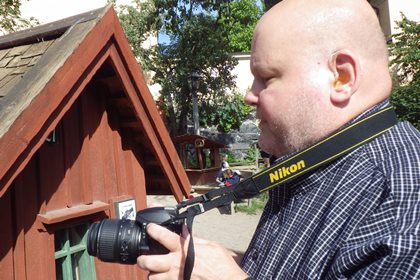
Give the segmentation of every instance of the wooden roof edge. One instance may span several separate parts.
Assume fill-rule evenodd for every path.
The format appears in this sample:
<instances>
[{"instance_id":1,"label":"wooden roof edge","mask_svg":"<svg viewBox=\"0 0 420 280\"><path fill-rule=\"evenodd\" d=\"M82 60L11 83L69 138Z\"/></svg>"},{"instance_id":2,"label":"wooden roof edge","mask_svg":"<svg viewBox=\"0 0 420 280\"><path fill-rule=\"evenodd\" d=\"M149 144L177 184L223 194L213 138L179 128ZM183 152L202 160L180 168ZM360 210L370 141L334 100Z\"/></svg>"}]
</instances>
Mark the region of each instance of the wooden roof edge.
<instances>
[{"instance_id":1,"label":"wooden roof edge","mask_svg":"<svg viewBox=\"0 0 420 280\"><path fill-rule=\"evenodd\" d=\"M60 37L63 34L70 28L75 25L81 23L97 18L104 9L104 7L89 11L85 13L72 16L64 19L41 25L20 31L5 35L0 37L0 49L5 49L13 47L22 45L31 44Z\"/></svg>"},{"instance_id":2,"label":"wooden roof edge","mask_svg":"<svg viewBox=\"0 0 420 280\"><path fill-rule=\"evenodd\" d=\"M171 183L171 188L173 193L178 201L182 200L181 194L173 187L177 187L182 191L182 195L186 198L188 198L191 190L191 184L180 160L168 131L162 120L157 108L156 104L148 87L138 63L133 54L124 32L115 13L113 14L116 18L115 22L114 33L118 51L121 57L123 57L125 66L131 74L130 78L137 89L137 94L143 108L153 107L153 110L146 110L148 117L159 142L160 149L165 153L165 158L160 158L161 162L166 160L170 167L168 171L166 165L162 165L165 173L170 172L173 176L167 176ZM154 106L148 106L152 104ZM155 146L157 143L153 143ZM176 181L173 180L174 177Z\"/></svg>"},{"instance_id":3,"label":"wooden roof edge","mask_svg":"<svg viewBox=\"0 0 420 280\"><path fill-rule=\"evenodd\" d=\"M50 80L63 65L63 64L83 40L96 24L92 16L89 21L84 17L73 16L71 19L84 19L74 24L60 38L59 42L55 42L42 56L40 60L24 75L20 82L8 90L8 92L17 92L17 94L6 94L0 101L0 139L7 132L10 127L37 95L46 85ZM101 14L103 14L109 9L109 5L105 8L97 9L81 15L92 15L94 14L98 17L97 20L101 18ZM78 40L67 38L72 30L77 30L79 26L83 26L83 31L78 34ZM86 26L87 23L91 26Z\"/></svg>"}]
</instances>

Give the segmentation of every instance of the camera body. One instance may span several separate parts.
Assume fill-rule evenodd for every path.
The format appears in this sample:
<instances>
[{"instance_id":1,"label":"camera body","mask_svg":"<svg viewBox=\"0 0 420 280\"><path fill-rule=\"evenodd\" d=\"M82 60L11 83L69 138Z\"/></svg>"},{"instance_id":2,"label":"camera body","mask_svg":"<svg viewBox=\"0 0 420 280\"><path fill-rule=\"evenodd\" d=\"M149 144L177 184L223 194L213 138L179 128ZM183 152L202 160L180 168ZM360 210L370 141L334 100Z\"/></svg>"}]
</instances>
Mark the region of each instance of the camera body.
<instances>
[{"instance_id":1,"label":"camera body","mask_svg":"<svg viewBox=\"0 0 420 280\"><path fill-rule=\"evenodd\" d=\"M176 219L177 213L174 208L156 207L143 209L136 213L136 221L124 219L105 219L90 226L87 241L87 248L89 255L96 256L101 260L107 262L117 262L123 264L135 264L138 256L145 254L166 254L168 250L147 235L146 228L149 223L154 223L162 226L178 234L181 234L184 221L183 219Z\"/></svg>"}]
</instances>

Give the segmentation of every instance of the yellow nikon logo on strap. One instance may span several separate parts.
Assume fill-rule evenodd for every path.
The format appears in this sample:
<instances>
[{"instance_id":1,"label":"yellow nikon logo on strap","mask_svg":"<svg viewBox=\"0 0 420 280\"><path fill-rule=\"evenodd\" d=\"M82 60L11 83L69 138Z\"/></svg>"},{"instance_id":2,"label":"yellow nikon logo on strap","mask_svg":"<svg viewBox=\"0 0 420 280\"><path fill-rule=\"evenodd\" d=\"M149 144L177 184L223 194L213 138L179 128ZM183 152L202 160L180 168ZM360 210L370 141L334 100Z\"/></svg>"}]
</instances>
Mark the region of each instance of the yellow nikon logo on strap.
<instances>
[{"instance_id":1,"label":"yellow nikon logo on strap","mask_svg":"<svg viewBox=\"0 0 420 280\"><path fill-rule=\"evenodd\" d=\"M275 171L269 174L270 182L273 183L289 176L305 168L306 167L305 162L304 160L300 160L300 161L287 167L282 167Z\"/></svg>"}]
</instances>

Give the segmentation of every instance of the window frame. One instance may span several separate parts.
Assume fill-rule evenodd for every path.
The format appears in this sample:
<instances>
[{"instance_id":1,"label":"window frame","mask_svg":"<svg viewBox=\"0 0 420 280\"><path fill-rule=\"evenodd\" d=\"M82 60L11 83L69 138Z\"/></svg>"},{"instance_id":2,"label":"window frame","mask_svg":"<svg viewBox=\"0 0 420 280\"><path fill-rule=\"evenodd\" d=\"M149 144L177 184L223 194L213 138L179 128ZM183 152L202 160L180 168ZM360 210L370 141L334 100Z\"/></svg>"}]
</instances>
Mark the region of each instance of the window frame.
<instances>
[{"instance_id":1,"label":"window frame","mask_svg":"<svg viewBox=\"0 0 420 280\"><path fill-rule=\"evenodd\" d=\"M79 273L81 279L96 279L96 274L94 258L88 254L86 242L88 233L89 223L79 223L81 224L71 225L64 228L58 229L54 232L54 240L55 244L60 244L60 249L55 245L54 252L55 263L56 267L61 264L61 278L57 277L58 270L56 269L56 279L70 280L79 279L78 276L73 275L75 259L73 258L78 258L77 262L77 266L80 272ZM78 240L76 244L70 244L71 234L76 234L74 240ZM77 235L78 231L76 229L79 227L83 227L83 235ZM62 238L62 240L57 240L57 238ZM80 257L76 256L80 253Z\"/></svg>"}]
</instances>

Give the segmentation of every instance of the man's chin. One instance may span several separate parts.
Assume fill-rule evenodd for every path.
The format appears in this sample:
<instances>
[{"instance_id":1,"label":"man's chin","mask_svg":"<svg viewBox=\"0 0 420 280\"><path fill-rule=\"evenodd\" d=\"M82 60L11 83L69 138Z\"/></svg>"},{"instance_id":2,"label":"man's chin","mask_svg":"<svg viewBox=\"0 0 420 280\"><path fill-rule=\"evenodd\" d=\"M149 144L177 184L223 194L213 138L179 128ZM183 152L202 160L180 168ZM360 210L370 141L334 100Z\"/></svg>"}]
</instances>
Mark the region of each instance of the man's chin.
<instances>
[{"instance_id":1,"label":"man's chin","mask_svg":"<svg viewBox=\"0 0 420 280\"><path fill-rule=\"evenodd\" d=\"M272 155L276 153L276 146L275 148L276 143L273 141L268 140L266 136L266 138L263 137L265 136L261 134L258 142L259 148L263 151Z\"/></svg>"},{"instance_id":2,"label":"man's chin","mask_svg":"<svg viewBox=\"0 0 420 280\"><path fill-rule=\"evenodd\" d=\"M269 154L278 157L284 156L289 154L293 152L291 148L284 145L285 144L280 142L283 142L275 138L271 138L262 134L261 133L258 143L260 149Z\"/></svg>"}]
</instances>

